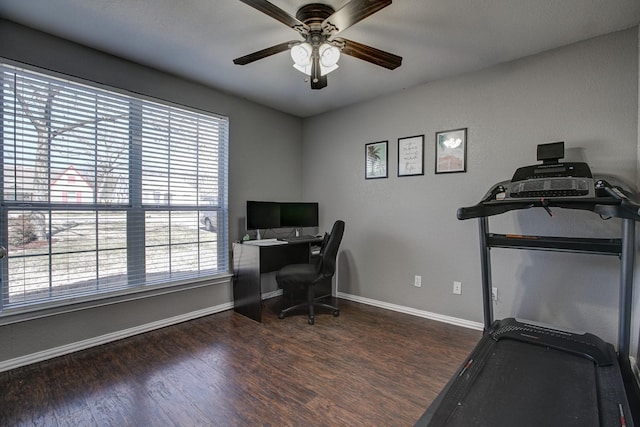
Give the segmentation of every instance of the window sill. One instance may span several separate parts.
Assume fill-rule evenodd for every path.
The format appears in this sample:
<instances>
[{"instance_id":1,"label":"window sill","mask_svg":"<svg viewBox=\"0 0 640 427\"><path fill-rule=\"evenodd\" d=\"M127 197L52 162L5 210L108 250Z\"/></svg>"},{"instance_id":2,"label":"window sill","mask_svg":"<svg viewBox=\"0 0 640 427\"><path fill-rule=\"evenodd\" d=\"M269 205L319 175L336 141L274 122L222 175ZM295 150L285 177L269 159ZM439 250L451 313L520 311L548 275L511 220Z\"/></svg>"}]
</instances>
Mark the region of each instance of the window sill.
<instances>
[{"instance_id":1,"label":"window sill","mask_svg":"<svg viewBox=\"0 0 640 427\"><path fill-rule=\"evenodd\" d=\"M95 295L80 299L63 301L55 303L37 305L5 310L0 316L0 326L3 326L56 315L89 309L147 298L220 284L230 283L231 273L226 273L190 281L158 285L140 288L122 290L107 294Z\"/></svg>"}]
</instances>

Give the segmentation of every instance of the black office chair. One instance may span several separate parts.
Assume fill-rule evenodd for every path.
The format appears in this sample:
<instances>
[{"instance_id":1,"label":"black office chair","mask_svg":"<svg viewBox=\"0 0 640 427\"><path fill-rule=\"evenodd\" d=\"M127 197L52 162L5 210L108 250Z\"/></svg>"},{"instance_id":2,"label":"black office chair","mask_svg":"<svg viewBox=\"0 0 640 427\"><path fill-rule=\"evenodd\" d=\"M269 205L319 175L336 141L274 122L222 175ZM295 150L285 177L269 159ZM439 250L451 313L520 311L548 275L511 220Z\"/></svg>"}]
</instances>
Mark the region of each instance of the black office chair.
<instances>
[{"instance_id":1,"label":"black office chair","mask_svg":"<svg viewBox=\"0 0 640 427\"><path fill-rule=\"evenodd\" d=\"M328 238L322 246L318 259L316 263L287 265L276 273L277 286L290 295L297 290L304 290L306 294L306 300L302 303L283 309L279 314L279 318L283 319L287 314L302 308L308 308L308 323L313 326L315 315L314 308L323 308L332 310L334 316L339 316L340 312L339 307L320 302L324 296L315 299L315 291L316 287L326 281L330 282L335 272L337 254L343 235L345 225L344 221L338 220L334 224Z\"/></svg>"}]
</instances>

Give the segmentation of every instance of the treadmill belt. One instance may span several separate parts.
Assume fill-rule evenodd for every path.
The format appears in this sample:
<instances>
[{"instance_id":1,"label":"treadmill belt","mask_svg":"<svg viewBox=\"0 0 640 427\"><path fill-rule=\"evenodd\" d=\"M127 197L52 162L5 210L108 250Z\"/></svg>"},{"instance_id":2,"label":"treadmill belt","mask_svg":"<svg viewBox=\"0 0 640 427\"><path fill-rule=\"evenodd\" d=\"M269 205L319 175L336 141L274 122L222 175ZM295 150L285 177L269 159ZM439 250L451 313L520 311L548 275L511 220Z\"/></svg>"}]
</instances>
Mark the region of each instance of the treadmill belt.
<instances>
[{"instance_id":1,"label":"treadmill belt","mask_svg":"<svg viewBox=\"0 0 640 427\"><path fill-rule=\"evenodd\" d=\"M593 361L561 351L512 340L502 340L498 342L487 340L484 350L486 357L478 357L464 374L468 376L468 380L459 382L449 390L452 394L434 416L435 425L458 426L537 426L572 426L581 427L600 426L598 405L596 369Z\"/></svg>"}]
</instances>

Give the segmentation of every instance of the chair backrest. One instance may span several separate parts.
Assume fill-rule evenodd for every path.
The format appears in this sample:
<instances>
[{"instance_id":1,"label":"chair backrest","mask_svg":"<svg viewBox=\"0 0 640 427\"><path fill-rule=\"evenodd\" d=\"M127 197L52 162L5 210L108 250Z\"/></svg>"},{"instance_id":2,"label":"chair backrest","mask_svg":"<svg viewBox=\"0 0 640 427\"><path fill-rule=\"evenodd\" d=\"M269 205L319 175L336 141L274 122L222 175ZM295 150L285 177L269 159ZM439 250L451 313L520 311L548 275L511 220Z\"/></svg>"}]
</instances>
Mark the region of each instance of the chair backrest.
<instances>
[{"instance_id":1,"label":"chair backrest","mask_svg":"<svg viewBox=\"0 0 640 427\"><path fill-rule=\"evenodd\" d=\"M319 275L320 273L320 269L322 264L322 260L323 254L328 242L330 234L326 231L323 236L323 239L321 243L320 248L318 252L318 255L313 257L313 262L316 266L316 274Z\"/></svg>"},{"instance_id":2,"label":"chair backrest","mask_svg":"<svg viewBox=\"0 0 640 427\"><path fill-rule=\"evenodd\" d=\"M337 220L334 224L331 231L327 242L321 253L321 261L318 266L319 270L319 275L322 277L331 277L335 273L337 253L344 233L345 222L341 220Z\"/></svg>"},{"instance_id":3,"label":"chair backrest","mask_svg":"<svg viewBox=\"0 0 640 427\"><path fill-rule=\"evenodd\" d=\"M327 245L330 235L328 232L325 232L323 236L323 240L322 240L319 252L319 255L322 256Z\"/></svg>"}]
</instances>

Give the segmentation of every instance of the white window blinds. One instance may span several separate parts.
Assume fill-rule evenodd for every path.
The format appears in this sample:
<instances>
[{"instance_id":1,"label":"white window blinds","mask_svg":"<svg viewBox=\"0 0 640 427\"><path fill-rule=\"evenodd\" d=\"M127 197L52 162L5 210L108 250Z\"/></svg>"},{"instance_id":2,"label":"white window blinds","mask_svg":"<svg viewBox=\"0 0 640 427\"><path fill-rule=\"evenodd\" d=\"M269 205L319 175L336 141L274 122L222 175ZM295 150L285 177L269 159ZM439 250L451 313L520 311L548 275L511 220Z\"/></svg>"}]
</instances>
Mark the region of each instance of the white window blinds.
<instances>
[{"instance_id":1,"label":"white window blinds","mask_svg":"<svg viewBox=\"0 0 640 427\"><path fill-rule=\"evenodd\" d=\"M85 85L0 63L1 99L2 174L0 218L0 244L8 248L9 256L0 263L2 296L0 309L6 310L27 305L66 300L157 285L165 285L209 277L228 272L227 194L228 122L225 118Z\"/></svg>"}]
</instances>

